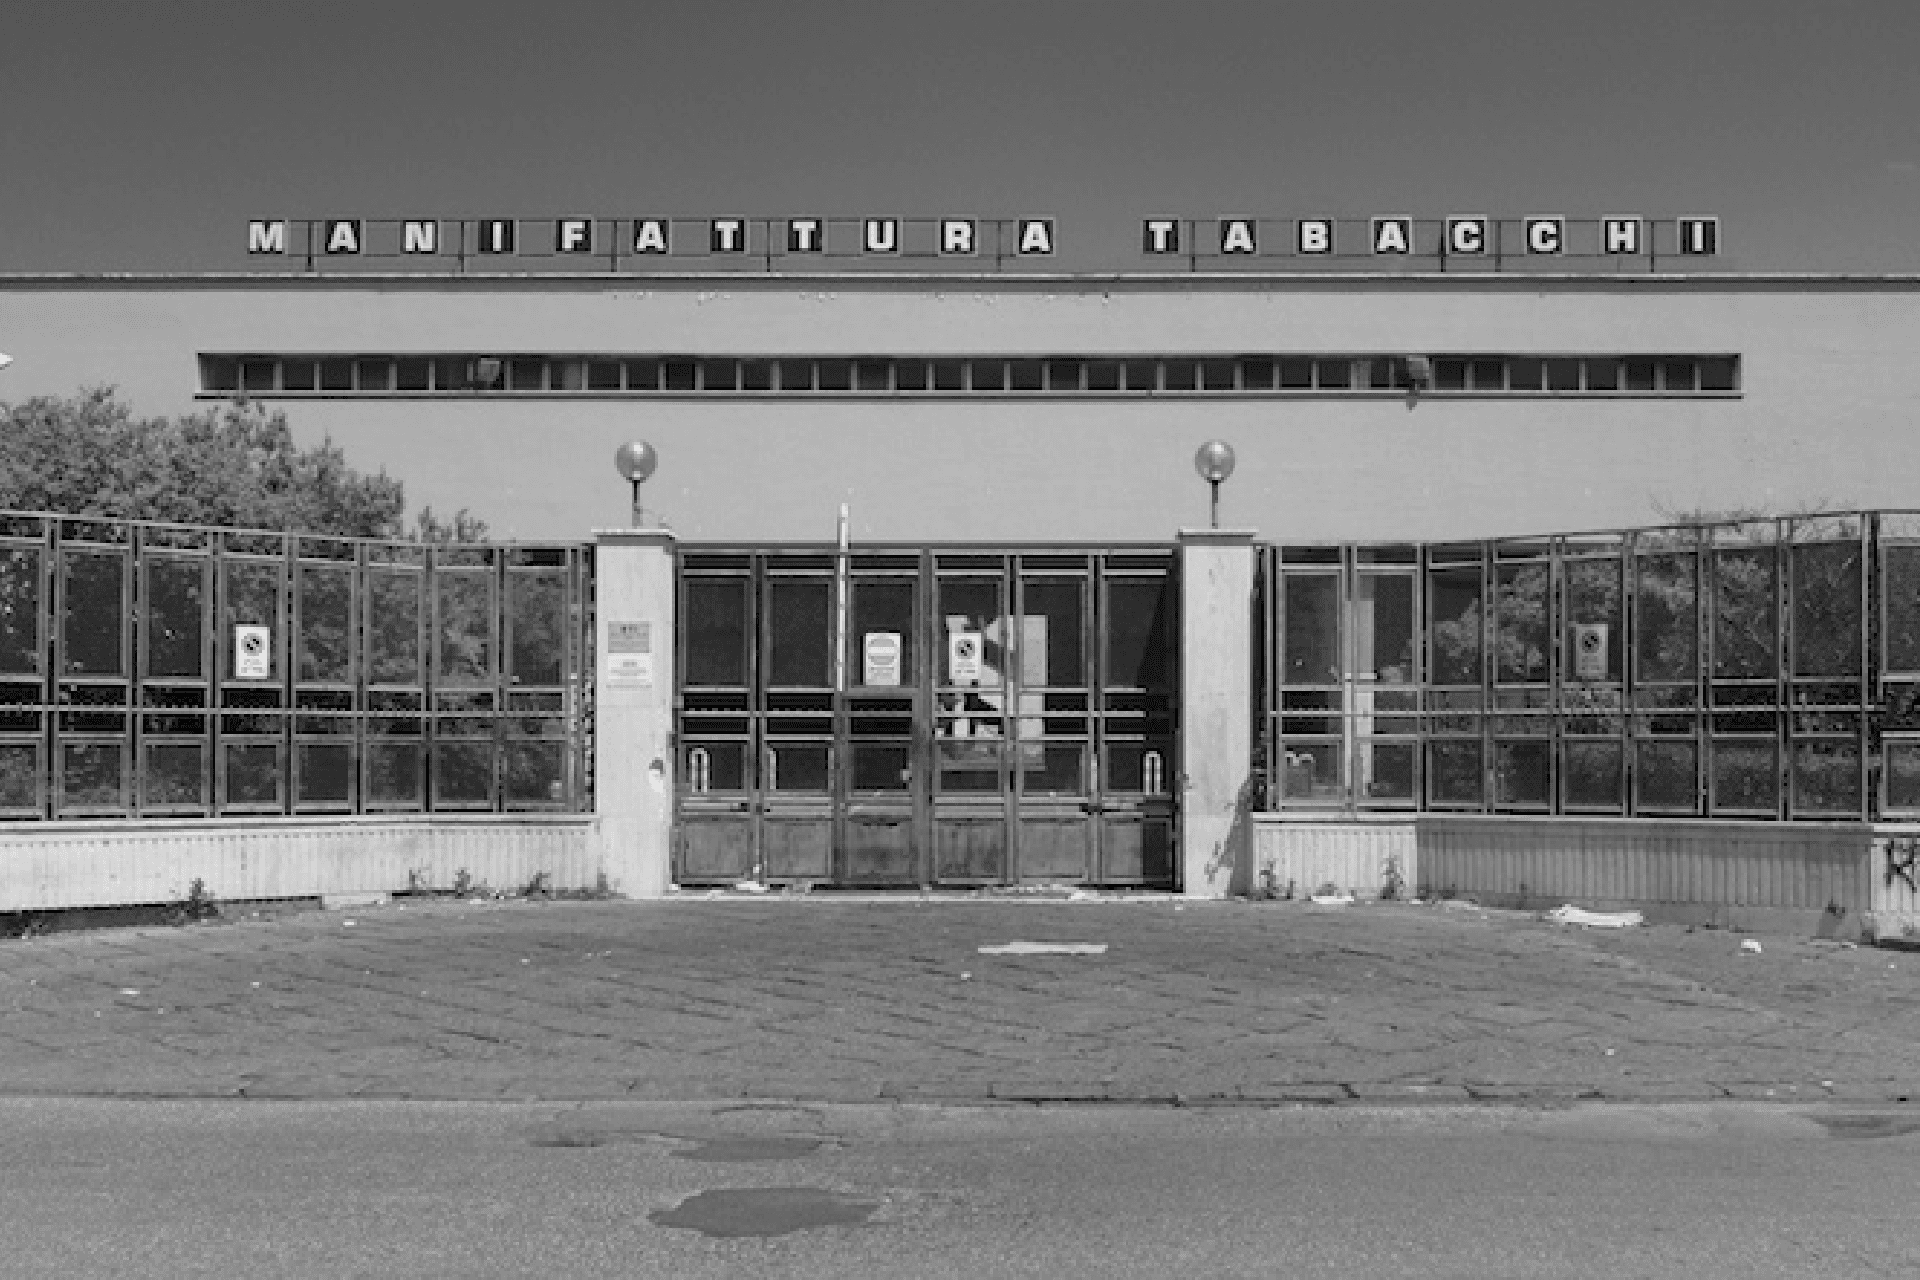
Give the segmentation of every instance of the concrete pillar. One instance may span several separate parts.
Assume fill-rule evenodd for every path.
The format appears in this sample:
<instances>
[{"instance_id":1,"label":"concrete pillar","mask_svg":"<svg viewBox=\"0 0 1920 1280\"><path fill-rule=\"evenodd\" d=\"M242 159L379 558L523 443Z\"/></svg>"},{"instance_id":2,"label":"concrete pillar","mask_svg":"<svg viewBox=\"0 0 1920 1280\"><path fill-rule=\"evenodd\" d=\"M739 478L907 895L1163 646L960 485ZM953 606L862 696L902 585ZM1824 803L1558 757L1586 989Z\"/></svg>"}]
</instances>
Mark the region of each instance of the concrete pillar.
<instances>
[{"instance_id":1,"label":"concrete pillar","mask_svg":"<svg viewBox=\"0 0 1920 1280\"><path fill-rule=\"evenodd\" d=\"M1186 897L1218 898L1251 887L1250 811L1252 751L1254 532L1243 530L1186 530L1179 534L1181 593L1180 721L1182 782L1180 821L1181 886Z\"/></svg>"},{"instance_id":2,"label":"concrete pillar","mask_svg":"<svg viewBox=\"0 0 1920 1280\"><path fill-rule=\"evenodd\" d=\"M597 531L595 568L596 672L594 791L601 865L612 889L629 897L659 897L670 885L675 763L671 749L676 621L674 536L658 528Z\"/></svg>"}]
</instances>

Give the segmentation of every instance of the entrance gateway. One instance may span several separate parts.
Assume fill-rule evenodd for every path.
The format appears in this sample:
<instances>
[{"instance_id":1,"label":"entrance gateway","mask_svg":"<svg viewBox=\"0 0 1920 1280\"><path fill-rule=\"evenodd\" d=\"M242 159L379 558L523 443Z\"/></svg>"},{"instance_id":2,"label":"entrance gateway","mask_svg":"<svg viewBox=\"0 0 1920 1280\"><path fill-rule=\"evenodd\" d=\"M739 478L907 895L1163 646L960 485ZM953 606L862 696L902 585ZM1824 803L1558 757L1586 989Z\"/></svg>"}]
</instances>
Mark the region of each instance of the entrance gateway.
<instances>
[{"instance_id":1,"label":"entrance gateway","mask_svg":"<svg viewBox=\"0 0 1920 1280\"><path fill-rule=\"evenodd\" d=\"M1164 547L1044 547L723 548L707 546L680 551L675 721L678 765L674 844L674 877L679 884L762 882L898 887L1058 883L1169 887L1174 883L1178 618L1174 551Z\"/></svg>"}]
</instances>

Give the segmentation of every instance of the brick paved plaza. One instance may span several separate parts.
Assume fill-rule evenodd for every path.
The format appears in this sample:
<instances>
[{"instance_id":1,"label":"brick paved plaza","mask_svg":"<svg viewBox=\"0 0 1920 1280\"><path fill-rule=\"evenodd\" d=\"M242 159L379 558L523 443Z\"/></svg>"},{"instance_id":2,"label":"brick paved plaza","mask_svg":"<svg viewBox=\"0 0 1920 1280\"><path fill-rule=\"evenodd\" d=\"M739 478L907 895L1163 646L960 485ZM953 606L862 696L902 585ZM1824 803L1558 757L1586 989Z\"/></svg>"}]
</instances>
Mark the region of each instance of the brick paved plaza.
<instances>
[{"instance_id":1,"label":"brick paved plaza","mask_svg":"<svg viewBox=\"0 0 1920 1280\"><path fill-rule=\"evenodd\" d=\"M1621 932L1572 930L1527 915L1448 906L1146 901L712 899L690 895L663 903L415 900L346 911L306 911L185 926L75 932L0 941L0 1093L19 1095L642 1099L1305 1101L1461 1099L1920 1099L1920 954L1770 935L1748 954L1739 935L1664 925ZM979 947L1012 941L1106 943L1099 955L986 955Z\"/></svg>"}]
</instances>

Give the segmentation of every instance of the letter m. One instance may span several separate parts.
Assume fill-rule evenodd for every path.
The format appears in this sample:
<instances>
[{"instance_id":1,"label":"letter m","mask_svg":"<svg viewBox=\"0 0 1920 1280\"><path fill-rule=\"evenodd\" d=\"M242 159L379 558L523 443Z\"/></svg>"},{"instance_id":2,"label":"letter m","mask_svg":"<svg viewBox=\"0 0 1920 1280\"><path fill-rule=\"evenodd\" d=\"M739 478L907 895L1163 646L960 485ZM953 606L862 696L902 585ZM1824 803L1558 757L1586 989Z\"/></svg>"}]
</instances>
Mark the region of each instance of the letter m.
<instances>
[{"instance_id":1,"label":"letter m","mask_svg":"<svg viewBox=\"0 0 1920 1280\"><path fill-rule=\"evenodd\" d=\"M286 250L286 220L253 220L248 223L248 253L253 254L284 254Z\"/></svg>"}]
</instances>

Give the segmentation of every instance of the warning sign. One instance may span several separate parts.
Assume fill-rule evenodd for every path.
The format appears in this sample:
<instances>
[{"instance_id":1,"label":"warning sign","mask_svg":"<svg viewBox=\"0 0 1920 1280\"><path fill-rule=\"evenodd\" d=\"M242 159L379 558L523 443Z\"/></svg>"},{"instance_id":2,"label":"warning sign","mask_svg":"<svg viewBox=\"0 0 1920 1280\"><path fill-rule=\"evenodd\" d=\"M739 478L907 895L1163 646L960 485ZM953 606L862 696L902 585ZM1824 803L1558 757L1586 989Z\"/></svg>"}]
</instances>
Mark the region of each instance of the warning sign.
<instances>
[{"instance_id":1,"label":"warning sign","mask_svg":"<svg viewBox=\"0 0 1920 1280\"><path fill-rule=\"evenodd\" d=\"M241 680L266 680L271 678L271 630L268 626L242 624L235 627L234 659L234 678Z\"/></svg>"},{"instance_id":2,"label":"warning sign","mask_svg":"<svg viewBox=\"0 0 1920 1280\"><path fill-rule=\"evenodd\" d=\"M1574 672L1576 679L1587 681L1601 681L1608 677L1608 624L1573 624Z\"/></svg>"},{"instance_id":3,"label":"warning sign","mask_svg":"<svg viewBox=\"0 0 1920 1280\"><path fill-rule=\"evenodd\" d=\"M958 631L949 633L948 641L949 653L949 679L951 684L976 684L981 681L983 669L983 635L976 631Z\"/></svg>"},{"instance_id":4,"label":"warning sign","mask_svg":"<svg viewBox=\"0 0 1920 1280\"><path fill-rule=\"evenodd\" d=\"M606 683L610 686L650 687L654 684L653 656L651 650L651 623L643 621L610 621L608 627L605 673Z\"/></svg>"},{"instance_id":5,"label":"warning sign","mask_svg":"<svg viewBox=\"0 0 1920 1280\"><path fill-rule=\"evenodd\" d=\"M899 687L902 679L902 637L898 632L867 632L863 640L863 685L870 687Z\"/></svg>"}]
</instances>

